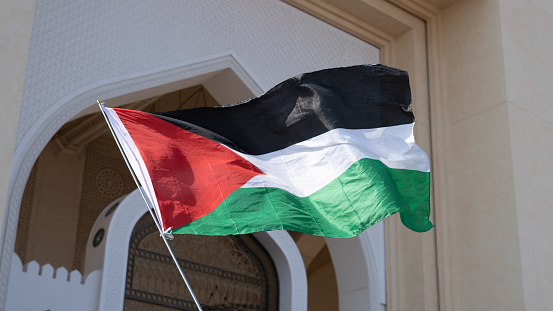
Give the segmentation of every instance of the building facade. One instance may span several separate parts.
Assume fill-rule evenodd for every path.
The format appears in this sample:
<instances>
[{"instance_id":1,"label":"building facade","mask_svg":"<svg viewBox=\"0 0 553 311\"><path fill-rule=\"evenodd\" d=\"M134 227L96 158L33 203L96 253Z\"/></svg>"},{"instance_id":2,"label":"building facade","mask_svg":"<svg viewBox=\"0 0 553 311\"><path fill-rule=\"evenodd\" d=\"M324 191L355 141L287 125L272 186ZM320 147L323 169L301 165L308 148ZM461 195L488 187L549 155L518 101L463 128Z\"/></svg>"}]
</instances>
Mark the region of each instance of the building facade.
<instances>
[{"instance_id":1,"label":"building facade","mask_svg":"<svg viewBox=\"0 0 553 311\"><path fill-rule=\"evenodd\" d=\"M73 308L73 303L85 303L92 310L119 310L130 307L126 276L131 272L137 285L151 272L129 269L133 237L146 229L139 226L146 211L97 111L96 99L104 100L108 106L123 106L150 111L229 104L256 96L285 79L302 72L365 63L380 63L409 71L418 143L430 156L432 165L433 221L437 228L421 235L404 229L395 215L353 239L327 239L290 232L259 233L240 241L200 241L196 245L207 245L203 258L233 249L233 255L219 267L213 259L204 265L246 276L242 263L256 276L265 275L262 282L252 277L247 285L227 285L243 289L257 282L273 295L243 294L245 301L264 300L282 310L546 310L553 302L552 231L549 225L553 219L553 164L548 155L553 151L553 109L547 100L553 96L549 74L552 64L553 3L545 0L403 0L169 1L109 2L111 1L0 1L1 51L2 150L0 156L0 202L4 202L0 258L0 309L19 310L31 299L44 309ZM175 289L172 305L159 299L160 310L185 305ZM52 302L58 293L74 292L72 301ZM215 308L244 308L226 301L208 305ZM181 248L201 255L205 248L189 246L184 241ZM198 289L205 298L212 286L208 281ZM134 301L156 300L156 293L147 293ZM154 278L144 283L165 290ZM202 267L201 259L182 259ZM20 290L29 284L37 287L32 292Z\"/></svg>"}]
</instances>

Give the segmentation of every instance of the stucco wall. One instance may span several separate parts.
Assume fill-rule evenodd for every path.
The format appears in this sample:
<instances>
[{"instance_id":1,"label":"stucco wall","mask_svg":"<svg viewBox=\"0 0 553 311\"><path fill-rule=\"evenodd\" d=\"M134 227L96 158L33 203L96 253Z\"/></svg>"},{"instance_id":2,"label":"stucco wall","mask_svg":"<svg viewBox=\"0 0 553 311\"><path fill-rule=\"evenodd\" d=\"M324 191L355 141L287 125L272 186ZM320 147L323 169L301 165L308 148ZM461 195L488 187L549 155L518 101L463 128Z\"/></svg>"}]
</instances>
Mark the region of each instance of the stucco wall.
<instances>
[{"instance_id":1,"label":"stucco wall","mask_svg":"<svg viewBox=\"0 0 553 311\"><path fill-rule=\"evenodd\" d=\"M553 90L549 74L553 69L551 37L553 33L553 3L545 0L533 1L465 0L456 3L443 11L442 45L444 70L447 74L445 81L447 123L450 128L448 177L448 219L447 228L452 258L448 268L453 300L448 303L452 310L546 310L553 302L551 276L553 272L547 259L553 257L553 231L549 228L553 218L553 166L549 156L553 151L553 141L550 136L553 126L553 109L550 100L553 96Z\"/></svg>"}]
</instances>

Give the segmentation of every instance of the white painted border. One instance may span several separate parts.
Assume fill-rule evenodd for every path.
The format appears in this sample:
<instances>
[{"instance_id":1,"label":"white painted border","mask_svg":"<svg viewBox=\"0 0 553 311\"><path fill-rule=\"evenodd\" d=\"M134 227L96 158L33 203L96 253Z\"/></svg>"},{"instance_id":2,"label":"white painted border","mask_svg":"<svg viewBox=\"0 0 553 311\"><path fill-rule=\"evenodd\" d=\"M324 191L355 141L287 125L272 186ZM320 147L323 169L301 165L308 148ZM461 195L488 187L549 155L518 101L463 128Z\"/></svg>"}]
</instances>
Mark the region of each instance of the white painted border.
<instances>
[{"instance_id":1,"label":"white painted border","mask_svg":"<svg viewBox=\"0 0 553 311\"><path fill-rule=\"evenodd\" d=\"M287 231L273 231L253 233L254 237L261 243L270 254L275 265L278 274L279 288L279 309L283 311L289 310L294 311L303 311L307 310L308 295L307 278L303 260L296 244Z\"/></svg>"},{"instance_id":2,"label":"white painted border","mask_svg":"<svg viewBox=\"0 0 553 311\"><path fill-rule=\"evenodd\" d=\"M129 243L133 229L138 220L148 211L147 207L137 188L121 202L115 211L107 232L106 239L104 263L101 286L99 293L99 310L122 310L124 305L124 299ZM276 266L279 283L279 309L285 311L299 311L307 310L307 280L301 255L294 241L286 231L273 231L253 234L270 254Z\"/></svg>"}]
</instances>

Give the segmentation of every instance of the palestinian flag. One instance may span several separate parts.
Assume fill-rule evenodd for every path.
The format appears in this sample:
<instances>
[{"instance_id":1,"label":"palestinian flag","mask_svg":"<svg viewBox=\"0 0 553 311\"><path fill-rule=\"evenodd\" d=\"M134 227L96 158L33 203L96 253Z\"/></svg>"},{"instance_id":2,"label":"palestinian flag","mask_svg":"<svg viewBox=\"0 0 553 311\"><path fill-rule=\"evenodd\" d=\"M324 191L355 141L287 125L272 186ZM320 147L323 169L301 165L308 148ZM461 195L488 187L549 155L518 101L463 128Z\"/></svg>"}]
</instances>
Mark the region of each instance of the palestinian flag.
<instances>
[{"instance_id":1,"label":"palestinian flag","mask_svg":"<svg viewBox=\"0 0 553 311\"><path fill-rule=\"evenodd\" d=\"M429 161L424 151L415 144L413 133L414 120L408 76L404 71L380 65L363 65L323 70L294 77L276 86L260 97L234 105L155 113L118 109L102 108L148 198L153 204L163 229L182 234L224 235L283 229L330 237L352 237L392 214L399 213L404 225L415 231L424 232L433 227L429 221L430 201Z\"/></svg>"}]
</instances>

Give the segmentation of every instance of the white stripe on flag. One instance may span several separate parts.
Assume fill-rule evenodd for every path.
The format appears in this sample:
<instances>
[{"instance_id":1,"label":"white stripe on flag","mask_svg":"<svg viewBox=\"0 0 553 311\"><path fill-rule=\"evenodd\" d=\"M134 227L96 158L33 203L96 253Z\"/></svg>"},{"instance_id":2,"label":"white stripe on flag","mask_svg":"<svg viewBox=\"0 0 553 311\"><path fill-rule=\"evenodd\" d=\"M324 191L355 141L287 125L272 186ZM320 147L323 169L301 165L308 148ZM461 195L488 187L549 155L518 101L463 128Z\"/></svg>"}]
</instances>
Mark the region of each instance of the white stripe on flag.
<instances>
[{"instance_id":1,"label":"white stripe on flag","mask_svg":"<svg viewBox=\"0 0 553 311\"><path fill-rule=\"evenodd\" d=\"M426 153L415 144L413 132L414 123L395 126L371 129L335 129L303 142L291 146L281 150L261 155L252 155L237 153L252 163L268 175L257 175L241 187L243 188L264 187L271 187L280 188L300 197L305 197L320 189L345 172L349 167L360 159L367 158L378 160L391 168L414 170L425 172L429 172L430 164Z\"/></svg>"}]
</instances>

